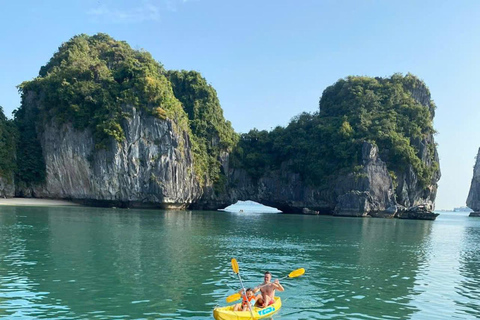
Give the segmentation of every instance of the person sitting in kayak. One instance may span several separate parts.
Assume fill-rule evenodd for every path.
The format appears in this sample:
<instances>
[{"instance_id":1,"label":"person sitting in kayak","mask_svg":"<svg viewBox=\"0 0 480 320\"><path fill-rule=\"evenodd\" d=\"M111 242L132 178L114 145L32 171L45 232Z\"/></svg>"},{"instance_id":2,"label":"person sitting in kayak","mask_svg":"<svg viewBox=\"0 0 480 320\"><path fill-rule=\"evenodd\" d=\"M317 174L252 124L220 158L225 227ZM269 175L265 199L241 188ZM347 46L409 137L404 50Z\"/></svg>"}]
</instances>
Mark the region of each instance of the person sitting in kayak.
<instances>
[{"instance_id":1,"label":"person sitting in kayak","mask_svg":"<svg viewBox=\"0 0 480 320\"><path fill-rule=\"evenodd\" d=\"M272 275L268 270L264 275L264 283L254 288L253 291L255 293L259 291L261 292L261 297L258 297L256 305L261 308L264 308L274 303L275 301L275 290L282 292L285 290L277 278L274 282L271 282Z\"/></svg>"},{"instance_id":2,"label":"person sitting in kayak","mask_svg":"<svg viewBox=\"0 0 480 320\"><path fill-rule=\"evenodd\" d=\"M243 294L243 290L240 290L239 294L240 292L242 295L242 299L243 297L242 303L239 303L234 306L234 310L232 311L250 311L249 306L248 308L249 303L252 309L256 302L256 298L252 289L248 288L246 291L246 298Z\"/></svg>"}]
</instances>

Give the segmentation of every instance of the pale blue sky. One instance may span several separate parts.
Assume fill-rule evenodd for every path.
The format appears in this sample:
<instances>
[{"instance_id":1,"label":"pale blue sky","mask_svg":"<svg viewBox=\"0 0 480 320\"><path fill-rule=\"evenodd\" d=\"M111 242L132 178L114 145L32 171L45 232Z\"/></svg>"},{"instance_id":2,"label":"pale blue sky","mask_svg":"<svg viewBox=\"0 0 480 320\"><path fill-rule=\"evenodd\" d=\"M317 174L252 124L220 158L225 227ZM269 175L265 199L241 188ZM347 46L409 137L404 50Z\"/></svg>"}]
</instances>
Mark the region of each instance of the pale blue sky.
<instances>
[{"instance_id":1,"label":"pale blue sky","mask_svg":"<svg viewBox=\"0 0 480 320\"><path fill-rule=\"evenodd\" d=\"M238 132L247 132L250 128L267 129L288 123L291 118L301 112L317 110L319 98L326 87L349 75L389 76L396 72L415 74L427 83L437 106L435 121L442 173L437 200L437 209L446 209L464 205L470 185L475 156L480 145L480 1L399 1L323 0L269 1L142 0L134 1L101 0L60 1L0 1L1 9L0 16L0 103L8 116L19 106L20 99L15 86L34 77L61 44L76 34L106 32L116 39L126 41L134 48L147 50L168 69L198 70L217 91L226 117Z\"/></svg>"}]
</instances>

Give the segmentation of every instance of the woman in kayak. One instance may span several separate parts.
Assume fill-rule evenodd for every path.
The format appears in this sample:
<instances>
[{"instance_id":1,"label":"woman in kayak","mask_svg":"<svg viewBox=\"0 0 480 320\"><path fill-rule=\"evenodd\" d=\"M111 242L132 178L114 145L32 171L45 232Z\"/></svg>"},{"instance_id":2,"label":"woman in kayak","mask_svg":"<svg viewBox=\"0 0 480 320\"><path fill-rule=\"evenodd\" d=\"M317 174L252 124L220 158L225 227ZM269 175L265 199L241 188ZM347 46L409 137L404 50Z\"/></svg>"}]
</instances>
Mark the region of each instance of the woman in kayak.
<instances>
[{"instance_id":1,"label":"woman in kayak","mask_svg":"<svg viewBox=\"0 0 480 320\"><path fill-rule=\"evenodd\" d=\"M240 303L236 304L233 311L248 311L250 310L248 305L250 304L250 307L253 308L255 304L256 301L254 293L252 289L248 288L246 291L246 297L242 294L242 299L243 297L242 303ZM241 289L240 293L243 293L242 291Z\"/></svg>"}]
</instances>

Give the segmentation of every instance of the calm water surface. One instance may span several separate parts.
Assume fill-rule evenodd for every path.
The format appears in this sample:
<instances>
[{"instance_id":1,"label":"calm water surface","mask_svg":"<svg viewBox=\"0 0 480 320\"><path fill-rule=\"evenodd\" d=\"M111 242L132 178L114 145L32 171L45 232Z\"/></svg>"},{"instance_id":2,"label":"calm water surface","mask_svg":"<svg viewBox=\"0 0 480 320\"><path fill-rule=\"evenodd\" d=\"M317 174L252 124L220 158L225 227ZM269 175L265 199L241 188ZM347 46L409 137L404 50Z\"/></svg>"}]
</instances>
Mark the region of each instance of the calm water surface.
<instances>
[{"instance_id":1,"label":"calm water surface","mask_svg":"<svg viewBox=\"0 0 480 320\"><path fill-rule=\"evenodd\" d=\"M284 276L301 267L306 269L305 276L282 281L286 291L280 294L284 305L276 319L480 319L480 219L467 217L465 213L442 213L435 222L381 219L343 218L262 213L123 210L73 207L0 207L0 318L17 319L212 319L212 310L217 305L224 305L226 297L239 289L238 280L230 267L230 258L237 257L242 277L248 287L260 284L264 270L270 270L275 278Z\"/></svg>"}]
</instances>

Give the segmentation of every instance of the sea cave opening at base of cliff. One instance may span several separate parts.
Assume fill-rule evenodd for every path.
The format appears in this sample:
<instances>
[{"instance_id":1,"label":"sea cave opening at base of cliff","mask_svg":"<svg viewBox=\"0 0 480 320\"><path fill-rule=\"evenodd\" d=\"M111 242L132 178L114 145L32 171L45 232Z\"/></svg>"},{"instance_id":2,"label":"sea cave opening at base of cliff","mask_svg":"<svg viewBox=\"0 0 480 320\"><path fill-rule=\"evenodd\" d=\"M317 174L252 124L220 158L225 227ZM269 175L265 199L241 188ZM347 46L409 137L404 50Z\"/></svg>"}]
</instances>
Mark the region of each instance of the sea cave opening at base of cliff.
<instances>
[{"instance_id":1,"label":"sea cave opening at base of cliff","mask_svg":"<svg viewBox=\"0 0 480 320\"><path fill-rule=\"evenodd\" d=\"M242 201L240 200L235 203L223 209L220 210L222 211L229 212L252 213L282 213L282 211L281 211L276 208L267 206L257 202L250 200Z\"/></svg>"}]
</instances>

